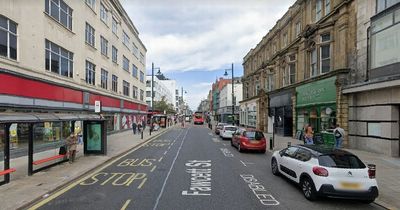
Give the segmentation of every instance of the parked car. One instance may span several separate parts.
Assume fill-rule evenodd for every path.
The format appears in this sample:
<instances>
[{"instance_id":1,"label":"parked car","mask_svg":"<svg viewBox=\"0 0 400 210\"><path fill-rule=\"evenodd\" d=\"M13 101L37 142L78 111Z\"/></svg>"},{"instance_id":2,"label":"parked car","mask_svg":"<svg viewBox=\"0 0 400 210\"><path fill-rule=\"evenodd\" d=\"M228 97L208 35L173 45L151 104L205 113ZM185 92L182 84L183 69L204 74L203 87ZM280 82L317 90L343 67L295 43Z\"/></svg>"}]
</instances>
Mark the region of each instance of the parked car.
<instances>
[{"instance_id":1,"label":"parked car","mask_svg":"<svg viewBox=\"0 0 400 210\"><path fill-rule=\"evenodd\" d=\"M248 129L240 128L236 130L236 131L233 135L233 136L231 140L231 145L237 148L239 152L241 152L245 150L256 150L265 153L266 149L266 140L262 132L258 130L252 129Z\"/></svg>"},{"instance_id":2,"label":"parked car","mask_svg":"<svg viewBox=\"0 0 400 210\"><path fill-rule=\"evenodd\" d=\"M222 129L221 131L220 129L220 137L223 139L231 139L233 135L237 129L237 127L232 125L224 125Z\"/></svg>"},{"instance_id":3,"label":"parked car","mask_svg":"<svg viewBox=\"0 0 400 210\"><path fill-rule=\"evenodd\" d=\"M366 203L372 203L378 195L378 188L375 176L375 168L366 166L356 155L341 149L334 149L330 147L313 145L298 145L296 146L291 146L282 150L274 152L271 161L271 168L274 175L281 174L300 185L304 195L309 200L315 200L320 196L347 198L361 200Z\"/></svg>"},{"instance_id":4,"label":"parked car","mask_svg":"<svg viewBox=\"0 0 400 210\"><path fill-rule=\"evenodd\" d=\"M220 130L222 129L224 125L228 125L225 123L218 123L215 127L215 131L214 129L215 133L215 134L219 135L220 134Z\"/></svg>"}]
</instances>

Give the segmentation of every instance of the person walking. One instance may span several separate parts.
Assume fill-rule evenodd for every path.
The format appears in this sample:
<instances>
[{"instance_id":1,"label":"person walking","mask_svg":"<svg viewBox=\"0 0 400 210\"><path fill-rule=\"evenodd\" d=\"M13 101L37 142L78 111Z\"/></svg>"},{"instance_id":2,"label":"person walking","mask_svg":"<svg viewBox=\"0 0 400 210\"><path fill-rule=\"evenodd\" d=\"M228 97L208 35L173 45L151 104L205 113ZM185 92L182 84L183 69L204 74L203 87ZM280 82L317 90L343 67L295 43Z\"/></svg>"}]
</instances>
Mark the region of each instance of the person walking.
<instances>
[{"instance_id":1,"label":"person walking","mask_svg":"<svg viewBox=\"0 0 400 210\"><path fill-rule=\"evenodd\" d=\"M310 144L314 144L313 140L313 136L314 132L311 126L307 126L305 132L304 139L305 137L304 143L310 145Z\"/></svg>"},{"instance_id":2,"label":"person walking","mask_svg":"<svg viewBox=\"0 0 400 210\"><path fill-rule=\"evenodd\" d=\"M138 124L138 132L141 133L142 131L142 125L140 121Z\"/></svg>"},{"instance_id":3,"label":"person walking","mask_svg":"<svg viewBox=\"0 0 400 210\"><path fill-rule=\"evenodd\" d=\"M66 139L66 143L68 147L69 155L69 163L70 163L74 162L76 154L77 144L78 142L77 135L74 134L74 132L71 132L69 137Z\"/></svg>"},{"instance_id":4,"label":"person walking","mask_svg":"<svg viewBox=\"0 0 400 210\"><path fill-rule=\"evenodd\" d=\"M133 122L132 127L134 136L136 133L137 126L136 122Z\"/></svg>"},{"instance_id":5,"label":"person walking","mask_svg":"<svg viewBox=\"0 0 400 210\"><path fill-rule=\"evenodd\" d=\"M335 149L340 149L342 146L343 138L345 134L345 132L343 128L341 128L339 124L336 124L336 127L333 132L334 133L335 141Z\"/></svg>"}]
</instances>

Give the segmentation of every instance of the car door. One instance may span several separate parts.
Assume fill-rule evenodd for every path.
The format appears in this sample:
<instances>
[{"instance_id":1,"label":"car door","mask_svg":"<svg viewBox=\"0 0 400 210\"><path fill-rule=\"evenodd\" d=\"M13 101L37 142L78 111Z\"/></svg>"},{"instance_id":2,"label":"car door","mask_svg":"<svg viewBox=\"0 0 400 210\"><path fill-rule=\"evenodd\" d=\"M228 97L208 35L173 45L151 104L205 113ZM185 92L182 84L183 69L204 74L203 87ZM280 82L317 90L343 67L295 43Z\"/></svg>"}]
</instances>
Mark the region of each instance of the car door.
<instances>
[{"instance_id":1,"label":"car door","mask_svg":"<svg viewBox=\"0 0 400 210\"><path fill-rule=\"evenodd\" d=\"M300 176L305 170L305 162L311 159L311 153L305 149L299 148L296 152L292 160L288 166L293 172L294 170L294 179L298 184L300 180L299 181Z\"/></svg>"},{"instance_id":2,"label":"car door","mask_svg":"<svg viewBox=\"0 0 400 210\"><path fill-rule=\"evenodd\" d=\"M298 147L288 147L282 154L280 166L280 169L284 174L286 176L290 179L294 180L295 181L297 176L295 171L294 170L294 163L295 159L294 158L296 153L298 149Z\"/></svg>"},{"instance_id":3,"label":"car door","mask_svg":"<svg viewBox=\"0 0 400 210\"><path fill-rule=\"evenodd\" d=\"M235 142L237 142L239 137L240 137L241 133L241 130L237 129L232 138L232 142L236 147L237 143Z\"/></svg>"}]
</instances>

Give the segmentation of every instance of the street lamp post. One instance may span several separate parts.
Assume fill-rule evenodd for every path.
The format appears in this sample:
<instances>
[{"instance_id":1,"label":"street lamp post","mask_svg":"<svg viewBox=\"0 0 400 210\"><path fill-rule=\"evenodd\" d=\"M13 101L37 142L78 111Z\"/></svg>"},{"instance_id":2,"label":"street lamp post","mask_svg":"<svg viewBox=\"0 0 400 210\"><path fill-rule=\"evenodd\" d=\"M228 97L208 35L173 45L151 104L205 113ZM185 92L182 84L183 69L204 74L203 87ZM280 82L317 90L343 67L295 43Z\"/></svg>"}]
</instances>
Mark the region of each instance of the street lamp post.
<instances>
[{"instance_id":1,"label":"street lamp post","mask_svg":"<svg viewBox=\"0 0 400 210\"><path fill-rule=\"evenodd\" d=\"M184 98L183 97L184 93L187 93L187 91L183 89L183 86L181 86L181 92L182 106L182 107L184 111ZM187 114L185 113L184 113L185 115ZM183 113L183 111L181 112Z\"/></svg>"},{"instance_id":2,"label":"street lamp post","mask_svg":"<svg viewBox=\"0 0 400 210\"><path fill-rule=\"evenodd\" d=\"M228 76L228 72L226 71L231 70L232 82L232 122L233 126L235 124L234 120L235 112L235 108L234 93L234 65L232 62L231 69L225 69L225 71L224 76Z\"/></svg>"},{"instance_id":3,"label":"street lamp post","mask_svg":"<svg viewBox=\"0 0 400 210\"><path fill-rule=\"evenodd\" d=\"M155 68L154 65L153 61L152 63L152 74L151 91L151 103L152 115L150 116L153 116L154 110L154 70L156 69L158 70L158 74L162 73L160 72L160 68L159 67ZM150 127L150 136L153 128L153 117L151 117L150 124L151 122Z\"/></svg>"}]
</instances>

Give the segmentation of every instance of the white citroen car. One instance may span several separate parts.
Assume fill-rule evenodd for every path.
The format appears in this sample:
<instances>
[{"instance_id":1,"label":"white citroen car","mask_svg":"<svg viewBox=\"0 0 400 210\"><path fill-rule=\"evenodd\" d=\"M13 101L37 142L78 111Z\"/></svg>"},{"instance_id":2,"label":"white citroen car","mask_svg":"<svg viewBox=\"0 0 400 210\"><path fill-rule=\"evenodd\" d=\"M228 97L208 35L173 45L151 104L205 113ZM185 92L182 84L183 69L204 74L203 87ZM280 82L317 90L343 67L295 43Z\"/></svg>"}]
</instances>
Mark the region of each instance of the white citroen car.
<instances>
[{"instance_id":1,"label":"white citroen car","mask_svg":"<svg viewBox=\"0 0 400 210\"><path fill-rule=\"evenodd\" d=\"M233 134L237 129L237 127L232 125L224 125L220 131L220 137L223 139L232 139Z\"/></svg>"},{"instance_id":2,"label":"white citroen car","mask_svg":"<svg viewBox=\"0 0 400 210\"><path fill-rule=\"evenodd\" d=\"M289 147L279 151L275 151L271 160L271 168L274 175L282 175L299 184L305 197L309 200L315 200L320 196L324 196L338 198L344 198L361 200L366 203L372 203L378 195L378 188L375 176L375 165L370 165L366 166L358 157L351 153L344 150L330 148L322 146L310 145L298 145Z\"/></svg>"}]
</instances>

